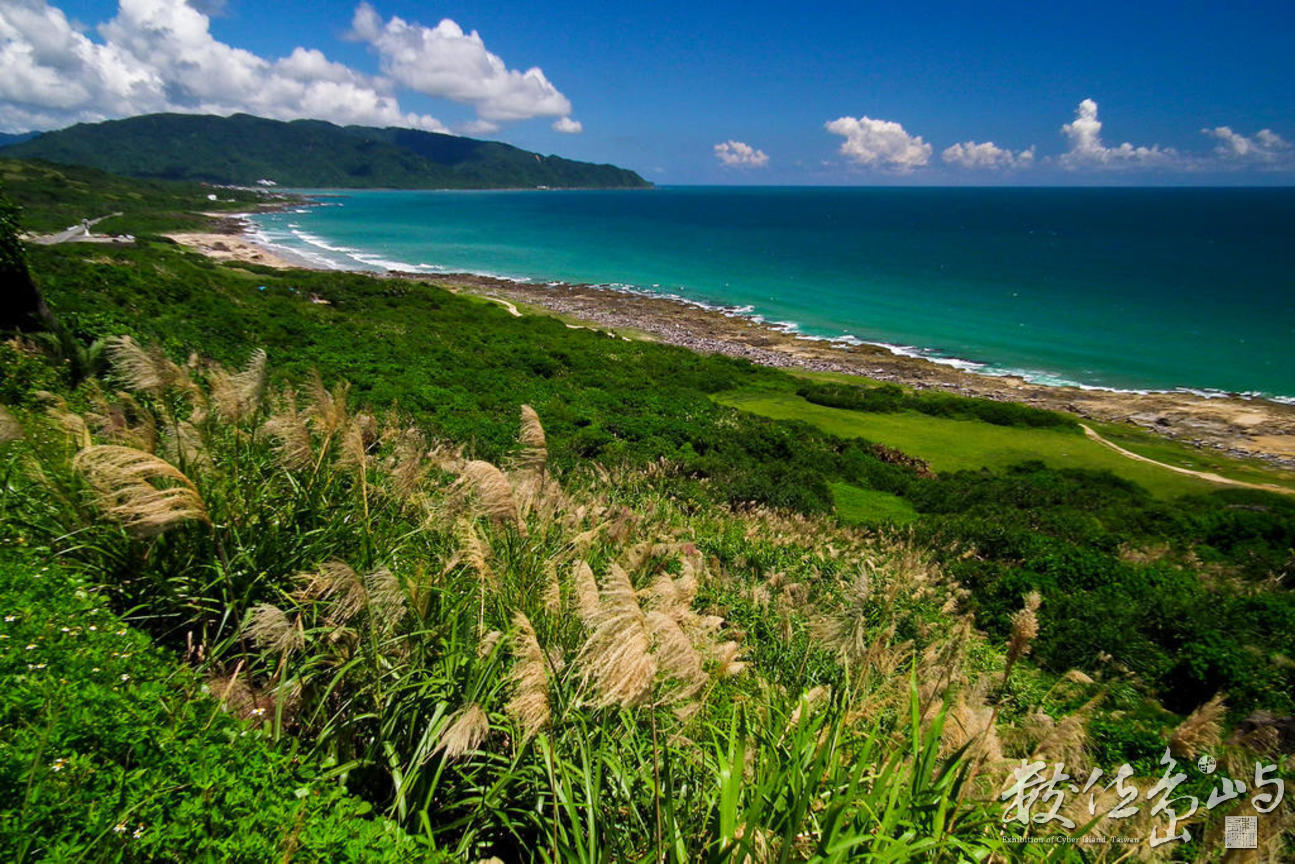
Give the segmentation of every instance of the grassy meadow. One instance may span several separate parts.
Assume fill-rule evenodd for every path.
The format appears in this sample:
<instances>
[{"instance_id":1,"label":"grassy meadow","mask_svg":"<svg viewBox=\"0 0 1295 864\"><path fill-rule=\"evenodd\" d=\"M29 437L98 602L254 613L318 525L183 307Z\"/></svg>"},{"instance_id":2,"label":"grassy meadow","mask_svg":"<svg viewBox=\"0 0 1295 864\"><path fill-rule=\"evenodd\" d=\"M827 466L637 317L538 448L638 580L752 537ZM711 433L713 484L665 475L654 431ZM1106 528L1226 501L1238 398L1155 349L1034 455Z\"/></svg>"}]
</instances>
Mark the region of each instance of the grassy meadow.
<instances>
[{"instance_id":1,"label":"grassy meadow","mask_svg":"<svg viewBox=\"0 0 1295 864\"><path fill-rule=\"evenodd\" d=\"M1214 484L1126 458L1086 437L1077 429L1002 427L979 421L928 416L917 412L872 413L815 404L794 393L783 390L750 389L716 394L719 403L774 419L801 421L840 438L861 438L894 447L927 462L935 472L988 469L1000 471L1021 462L1037 460L1054 469L1078 469L1107 472L1138 485L1162 499L1194 494L1207 494L1218 487ZM1172 443L1165 450L1177 450Z\"/></svg>"},{"instance_id":2,"label":"grassy meadow","mask_svg":"<svg viewBox=\"0 0 1295 864\"><path fill-rule=\"evenodd\" d=\"M1288 860L1291 801L1259 817L1263 847L1251 858L1222 858L1223 817L1256 814L1247 797L1185 817L1191 839L1153 848L1144 838L1166 826L1149 802L1121 824L1097 818L1120 802L1108 783L1056 806L1071 826L1019 820L1001 794L1021 760L1064 763L1073 777L1130 764L1130 781L1145 795L1165 773L1166 747L1185 776L1175 795L1207 799L1213 780L1193 767L1203 754L1248 781L1260 759L1291 780L1283 722L1295 711L1295 597L1284 580L1295 564L1295 498L1216 486L1122 457L1083 436L1071 417L975 400L809 389L818 401L885 400L860 411L808 401L805 379L737 360L581 329L415 281L220 264L149 238L134 246L36 246L25 255L59 330L13 335L0 346L0 857L14 861L225 861L708 862ZM8 189L33 224L64 219L58 183L38 167L7 167ZM199 191L162 185L129 216L147 225L204 207ZM1101 428L1112 440L1167 461L1190 458L1167 443ZM1047 835L1143 837L1136 845L1017 842ZM1268 477L1257 468L1196 455L1218 473Z\"/></svg>"}]
</instances>

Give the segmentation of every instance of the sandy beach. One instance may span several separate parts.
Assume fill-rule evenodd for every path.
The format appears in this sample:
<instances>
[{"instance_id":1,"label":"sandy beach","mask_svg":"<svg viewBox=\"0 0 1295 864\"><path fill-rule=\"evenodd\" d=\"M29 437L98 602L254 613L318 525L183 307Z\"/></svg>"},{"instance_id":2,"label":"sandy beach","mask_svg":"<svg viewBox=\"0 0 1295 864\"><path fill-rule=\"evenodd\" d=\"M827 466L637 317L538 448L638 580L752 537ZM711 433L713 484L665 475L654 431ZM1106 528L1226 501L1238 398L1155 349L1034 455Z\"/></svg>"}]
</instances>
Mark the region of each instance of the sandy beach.
<instances>
[{"instance_id":1,"label":"sandy beach","mask_svg":"<svg viewBox=\"0 0 1295 864\"><path fill-rule=\"evenodd\" d=\"M1295 469L1295 405L1235 396L1208 397L1186 392L1143 393L1032 384L1019 377L975 374L929 360L895 354L883 346L839 344L801 338L746 318L680 301L587 285L522 283L468 274L420 274L388 272L385 277L413 279L503 300L533 311L544 310L586 325L623 331L702 352L720 353L779 368L840 373L971 396L1019 402L1043 408L1066 411L1087 419L1133 424L1183 442L1245 458L1256 458ZM287 268L307 266L246 236L246 221L223 215L211 231L168 234L179 243L221 261Z\"/></svg>"}]
</instances>

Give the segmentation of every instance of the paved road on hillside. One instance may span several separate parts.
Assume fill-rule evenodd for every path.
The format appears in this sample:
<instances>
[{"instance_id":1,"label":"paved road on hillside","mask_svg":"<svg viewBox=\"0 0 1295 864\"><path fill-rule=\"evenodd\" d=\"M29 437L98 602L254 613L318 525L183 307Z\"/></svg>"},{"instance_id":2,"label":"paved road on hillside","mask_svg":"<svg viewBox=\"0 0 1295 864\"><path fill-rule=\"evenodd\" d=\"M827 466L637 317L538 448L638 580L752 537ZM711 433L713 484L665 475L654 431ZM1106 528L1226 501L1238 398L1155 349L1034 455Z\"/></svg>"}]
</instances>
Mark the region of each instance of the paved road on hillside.
<instances>
[{"instance_id":1,"label":"paved road on hillside","mask_svg":"<svg viewBox=\"0 0 1295 864\"><path fill-rule=\"evenodd\" d=\"M87 236L86 227L91 227L109 218L123 215L120 211L89 220L83 225L74 226L57 233L32 237L30 241L41 245L52 245L76 240Z\"/></svg>"}]
</instances>

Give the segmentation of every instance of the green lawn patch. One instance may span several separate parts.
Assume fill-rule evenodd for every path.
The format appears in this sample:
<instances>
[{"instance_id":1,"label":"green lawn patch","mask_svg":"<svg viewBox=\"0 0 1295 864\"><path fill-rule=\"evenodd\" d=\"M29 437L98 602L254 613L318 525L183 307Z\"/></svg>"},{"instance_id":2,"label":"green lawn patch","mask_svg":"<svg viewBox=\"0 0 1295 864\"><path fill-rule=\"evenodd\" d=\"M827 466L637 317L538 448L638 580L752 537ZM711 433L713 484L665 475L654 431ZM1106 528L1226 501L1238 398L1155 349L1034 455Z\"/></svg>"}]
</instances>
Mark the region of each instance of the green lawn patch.
<instances>
[{"instance_id":1,"label":"green lawn patch","mask_svg":"<svg viewBox=\"0 0 1295 864\"><path fill-rule=\"evenodd\" d=\"M1035 459L1053 468L1078 468L1108 471L1140 485L1159 497L1206 493L1220 488L1214 484L1126 458L1077 433L1061 429L1032 429L998 426L983 422L932 417L914 412L883 413L861 412L816 405L792 393L764 390L741 390L722 393L714 397L720 403L775 419L799 420L842 438L857 437L894 447L928 462L936 472L987 469L996 470Z\"/></svg>"},{"instance_id":2,"label":"green lawn patch","mask_svg":"<svg viewBox=\"0 0 1295 864\"><path fill-rule=\"evenodd\" d=\"M864 489L847 483L831 483L830 487L838 516L844 521L851 524L872 525L889 523L894 524L907 524L917 519L917 514L910 503L899 497L885 492Z\"/></svg>"}]
</instances>

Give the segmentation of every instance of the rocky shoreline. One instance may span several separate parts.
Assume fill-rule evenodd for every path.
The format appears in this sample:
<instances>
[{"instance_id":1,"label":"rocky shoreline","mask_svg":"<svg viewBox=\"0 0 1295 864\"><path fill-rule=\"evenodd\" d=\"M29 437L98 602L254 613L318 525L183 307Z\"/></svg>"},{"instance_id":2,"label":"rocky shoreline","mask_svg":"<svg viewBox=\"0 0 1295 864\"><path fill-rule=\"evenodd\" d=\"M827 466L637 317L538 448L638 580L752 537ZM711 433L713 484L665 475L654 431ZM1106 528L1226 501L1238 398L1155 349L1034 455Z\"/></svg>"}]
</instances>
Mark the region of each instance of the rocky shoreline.
<instances>
[{"instance_id":1,"label":"rocky shoreline","mask_svg":"<svg viewBox=\"0 0 1295 864\"><path fill-rule=\"evenodd\" d=\"M1184 443L1241 458L1259 459L1281 468L1295 469L1295 405L1239 396L1208 397L1186 392L1143 393L1033 384L1019 377L976 374L921 358L901 355L877 345L848 345L800 338L749 318L673 299L589 285L554 283L524 283L470 274L423 274L388 272L385 277L417 280L495 298L562 316L576 325L624 331L701 352L725 354L772 367L854 375L924 389L936 389L960 395L1019 402L1099 421L1130 423ZM262 246L247 235L247 222L224 214L210 232L170 235L178 242L219 259L279 267L303 267L280 250Z\"/></svg>"},{"instance_id":2,"label":"rocky shoreline","mask_svg":"<svg viewBox=\"0 0 1295 864\"><path fill-rule=\"evenodd\" d=\"M430 277L413 274L392 274L427 281L541 308L568 318L611 329L635 331L647 337L699 351L739 357L767 366L854 375L924 389L935 389L966 396L1019 402L1099 421L1127 422L1180 441L1243 458L1260 458L1279 467L1295 468L1295 406L1265 400L1234 396L1206 397L1186 392L1142 393L1032 384L1017 376L991 376L969 372L921 358L900 355L877 345L847 345L800 338L752 320L675 300L586 285L520 283L464 274Z\"/></svg>"}]
</instances>

